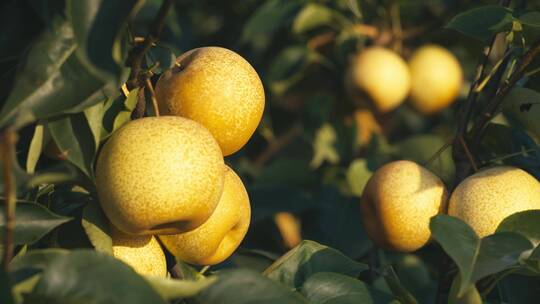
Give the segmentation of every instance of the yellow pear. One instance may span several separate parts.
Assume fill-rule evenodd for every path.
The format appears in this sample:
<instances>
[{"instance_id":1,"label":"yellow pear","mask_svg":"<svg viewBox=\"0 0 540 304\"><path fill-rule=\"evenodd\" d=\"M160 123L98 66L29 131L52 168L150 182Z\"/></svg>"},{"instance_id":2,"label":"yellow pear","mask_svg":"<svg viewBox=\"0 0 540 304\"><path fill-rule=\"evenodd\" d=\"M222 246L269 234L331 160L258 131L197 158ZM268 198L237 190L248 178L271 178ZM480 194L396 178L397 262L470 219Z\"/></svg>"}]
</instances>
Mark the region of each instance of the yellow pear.
<instances>
[{"instance_id":1,"label":"yellow pear","mask_svg":"<svg viewBox=\"0 0 540 304\"><path fill-rule=\"evenodd\" d=\"M232 169L226 167L225 181L221 198L216 209L212 215L204 224L192 231L174 235L161 235L160 238L166 249L179 259L189 263L203 265L213 265L221 262L230 256L237 248L247 232L250 222L250 204L248 195L240 178L236 175Z\"/></svg>"},{"instance_id":2,"label":"yellow pear","mask_svg":"<svg viewBox=\"0 0 540 304\"><path fill-rule=\"evenodd\" d=\"M159 105L160 112L167 115L176 115L186 117L196 121L208 128L219 144L224 156L232 154L245 145L256 129L262 117L265 101L264 87L256 71L243 57L228 49L217 47L204 47L189 51L177 58L177 67L164 73L157 82L156 89L156 95Z\"/></svg>"},{"instance_id":3,"label":"yellow pear","mask_svg":"<svg viewBox=\"0 0 540 304\"><path fill-rule=\"evenodd\" d=\"M159 243L155 237L150 235L129 235L124 233L113 227L111 227L111 234L113 245L113 256L132 267L135 271L141 275L148 275L153 276L166 277L167 273L166 259L163 251Z\"/></svg>"},{"instance_id":4,"label":"yellow pear","mask_svg":"<svg viewBox=\"0 0 540 304\"><path fill-rule=\"evenodd\" d=\"M408 94L410 86L410 77L408 67L405 61L396 53L388 49L380 47L371 47L364 50L355 56L353 60L351 74L354 84L361 90L365 92L370 96L378 110L383 113L393 110L403 102Z\"/></svg>"},{"instance_id":5,"label":"yellow pear","mask_svg":"<svg viewBox=\"0 0 540 304\"><path fill-rule=\"evenodd\" d=\"M372 175L363 192L361 204L364 225L369 236L379 247L404 252L412 252L424 246L430 239L431 235L429 225L431 217L445 212L448 194L443 182L433 173L414 162L401 160L388 163L380 168Z\"/></svg>"},{"instance_id":6,"label":"yellow pear","mask_svg":"<svg viewBox=\"0 0 540 304\"><path fill-rule=\"evenodd\" d=\"M106 215L117 228L129 234L172 234L194 229L206 221L217 205L223 188L224 174L224 162L219 146L208 130L196 122L185 118L173 116L149 117L129 122L114 133L103 147L98 158L96 170L96 187L100 203Z\"/></svg>"},{"instance_id":7,"label":"yellow pear","mask_svg":"<svg viewBox=\"0 0 540 304\"><path fill-rule=\"evenodd\" d=\"M471 226L477 234L481 237L494 233L501 221L512 214L522 211L534 209L540 209L540 183L532 176L523 170L518 168L507 166L499 166L483 170L468 177L459 184L451 195L448 208L448 214L459 218Z\"/></svg>"},{"instance_id":8,"label":"yellow pear","mask_svg":"<svg viewBox=\"0 0 540 304\"><path fill-rule=\"evenodd\" d=\"M449 106L457 97L461 89L463 81L463 73L459 62L454 55L444 48L439 46L430 44L422 47L414 52L409 61L411 80L410 100L415 109L424 114L432 114L440 111Z\"/></svg>"}]
</instances>

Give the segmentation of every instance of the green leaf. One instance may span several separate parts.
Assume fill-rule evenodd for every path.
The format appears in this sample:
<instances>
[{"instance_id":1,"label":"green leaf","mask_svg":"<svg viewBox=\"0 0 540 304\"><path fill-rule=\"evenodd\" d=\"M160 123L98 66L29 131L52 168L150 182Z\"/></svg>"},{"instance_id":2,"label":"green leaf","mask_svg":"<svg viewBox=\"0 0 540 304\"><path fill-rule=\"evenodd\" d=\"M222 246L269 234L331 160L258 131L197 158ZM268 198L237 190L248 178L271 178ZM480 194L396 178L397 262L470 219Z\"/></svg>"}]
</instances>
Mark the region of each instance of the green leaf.
<instances>
[{"instance_id":1,"label":"green leaf","mask_svg":"<svg viewBox=\"0 0 540 304\"><path fill-rule=\"evenodd\" d=\"M460 276L456 276L453 281L450 290L449 295L449 299L448 304L482 304L483 302L480 294L477 289L474 285L470 286L461 296L458 296L459 286L461 285Z\"/></svg>"},{"instance_id":2,"label":"green leaf","mask_svg":"<svg viewBox=\"0 0 540 304\"><path fill-rule=\"evenodd\" d=\"M14 296L12 290L12 285L11 280L9 276L4 270L5 269L0 269L0 303L7 304L15 304Z\"/></svg>"},{"instance_id":3,"label":"green leaf","mask_svg":"<svg viewBox=\"0 0 540 304\"><path fill-rule=\"evenodd\" d=\"M490 38L494 34L510 30L514 19L512 16L511 10L498 5L488 5L486 6L478 7L459 14L452 19L447 25L446 27L460 32L468 36L484 41Z\"/></svg>"},{"instance_id":4,"label":"green leaf","mask_svg":"<svg viewBox=\"0 0 540 304\"><path fill-rule=\"evenodd\" d=\"M399 301L400 303L409 304L417 304L418 302L414 296L405 288L398 277L393 268L394 267L388 266L384 271L383 276L386 282L393 294Z\"/></svg>"},{"instance_id":5,"label":"green leaf","mask_svg":"<svg viewBox=\"0 0 540 304\"><path fill-rule=\"evenodd\" d=\"M339 30L342 27L349 22L346 17L337 11L321 4L313 3L308 3L298 14L294 20L292 28L293 32L297 34L302 34L319 27L326 26Z\"/></svg>"},{"instance_id":6,"label":"green leaf","mask_svg":"<svg viewBox=\"0 0 540 304\"><path fill-rule=\"evenodd\" d=\"M529 26L536 29L540 28L540 12L538 11L529 11L519 16L519 21L525 26Z\"/></svg>"},{"instance_id":7,"label":"green leaf","mask_svg":"<svg viewBox=\"0 0 540 304\"><path fill-rule=\"evenodd\" d=\"M281 157L276 159L266 166L263 169L261 173L256 179L256 185L273 185L278 186L281 184L285 184L300 187L308 185L316 180L311 170L310 169L308 160L301 158Z\"/></svg>"},{"instance_id":8,"label":"green leaf","mask_svg":"<svg viewBox=\"0 0 540 304\"><path fill-rule=\"evenodd\" d=\"M254 271L245 269L236 269L232 270L224 270L219 272L217 281L201 293L199 297L201 303L216 304L227 304L231 303L240 304L270 304L274 303L287 304L294 304L309 303L303 297L280 284L273 281L265 277Z\"/></svg>"},{"instance_id":9,"label":"green leaf","mask_svg":"<svg viewBox=\"0 0 540 304\"><path fill-rule=\"evenodd\" d=\"M452 182L454 175L454 165L451 146L447 145L446 149L437 156L438 157L433 158L446 143L444 139L435 135L428 134L424 135L418 135L410 137L393 145L392 153L395 158L400 159L411 160L420 164L427 164L427 168L441 178L445 183L449 184Z\"/></svg>"},{"instance_id":10,"label":"green leaf","mask_svg":"<svg viewBox=\"0 0 540 304\"><path fill-rule=\"evenodd\" d=\"M341 274L328 272L320 272L315 274L305 281L301 289L301 293L308 299L310 303L317 304L323 304L338 303L343 304L352 303L388 303L394 300L392 296L383 292L369 288L366 284L359 280Z\"/></svg>"},{"instance_id":11,"label":"green leaf","mask_svg":"<svg viewBox=\"0 0 540 304\"><path fill-rule=\"evenodd\" d=\"M148 51L146 55L148 66L153 67L152 71L158 75L175 66L176 56L171 48L160 45L156 45L158 46L153 47Z\"/></svg>"},{"instance_id":12,"label":"green leaf","mask_svg":"<svg viewBox=\"0 0 540 304\"><path fill-rule=\"evenodd\" d=\"M241 41L248 42L255 40L261 36L271 34L280 28L290 23L293 15L301 8L303 1L299 0L270 0L261 5L257 9L244 25Z\"/></svg>"},{"instance_id":13,"label":"green leaf","mask_svg":"<svg viewBox=\"0 0 540 304\"><path fill-rule=\"evenodd\" d=\"M68 0L66 4L66 14L73 27L74 38L79 47L76 50L77 55L85 66L94 74L99 75L99 77L121 84L122 75L128 71L124 65L127 55L128 50L125 39L127 23L133 18L144 2L143 0Z\"/></svg>"},{"instance_id":14,"label":"green leaf","mask_svg":"<svg viewBox=\"0 0 540 304\"><path fill-rule=\"evenodd\" d=\"M372 174L372 171L368 167L366 159L357 159L352 162L347 170L346 177L347 181L352 193L359 198L362 195L364 188Z\"/></svg>"},{"instance_id":15,"label":"green leaf","mask_svg":"<svg viewBox=\"0 0 540 304\"><path fill-rule=\"evenodd\" d=\"M76 304L90 303L94 304L135 303L166 303L161 297L150 285L145 279L136 274L132 268L111 256L94 251L86 250L75 250L68 253L59 258L53 259L45 268L36 286L30 295L30 299L36 299L44 303L61 303L65 304L72 303Z\"/></svg>"},{"instance_id":16,"label":"green leaf","mask_svg":"<svg viewBox=\"0 0 540 304\"><path fill-rule=\"evenodd\" d=\"M24 295L30 293L34 288L38 281L39 281L40 275L34 275L27 278L25 279L20 282L13 287L13 291L16 301L16 303L23 303Z\"/></svg>"},{"instance_id":17,"label":"green leaf","mask_svg":"<svg viewBox=\"0 0 540 304\"><path fill-rule=\"evenodd\" d=\"M461 284L458 290L457 297L461 297L472 285L480 279L492 274L505 270L518 263L520 255L524 252L532 248L531 243L524 237L519 234L511 232L502 232L485 237L480 239L472 229L468 225L457 218L444 215L437 215L431 219L430 228L432 233L432 237L439 243L448 255L452 258L459 268L461 279Z\"/></svg>"},{"instance_id":18,"label":"green leaf","mask_svg":"<svg viewBox=\"0 0 540 304\"><path fill-rule=\"evenodd\" d=\"M65 257L70 251L63 249L51 248L46 249L38 250L33 250L24 255L15 257L10 264L10 267L13 272L25 269L35 269L42 270L49 266L56 259Z\"/></svg>"},{"instance_id":19,"label":"green leaf","mask_svg":"<svg viewBox=\"0 0 540 304\"><path fill-rule=\"evenodd\" d=\"M111 133L118 129L126 123L130 121L132 113L136 106L138 100L139 88L133 89L135 90L130 91L127 97L124 102L123 106L123 110L119 112L114 120L113 129Z\"/></svg>"},{"instance_id":20,"label":"green leaf","mask_svg":"<svg viewBox=\"0 0 540 304\"><path fill-rule=\"evenodd\" d=\"M50 140L50 136L47 131L47 130L42 123L38 123L35 128L34 131L28 152L26 163L26 170L29 174L33 174L38 161L42 151L45 146Z\"/></svg>"},{"instance_id":21,"label":"green leaf","mask_svg":"<svg viewBox=\"0 0 540 304\"><path fill-rule=\"evenodd\" d=\"M93 166L97 150L96 142L85 113L78 113L60 117L48 121L48 128L56 144L70 162L77 166L82 172L92 179L94 175Z\"/></svg>"},{"instance_id":22,"label":"green leaf","mask_svg":"<svg viewBox=\"0 0 540 304\"><path fill-rule=\"evenodd\" d=\"M336 149L335 144L337 141L337 135L335 130L330 124L326 123L321 128L316 131L315 138L313 142L313 146L314 154L310 163L310 167L315 169L319 167L326 161L331 164L335 164L339 162L339 155Z\"/></svg>"},{"instance_id":23,"label":"green leaf","mask_svg":"<svg viewBox=\"0 0 540 304\"><path fill-rule=\"evenodd\" d=\"M21 65L21 69L18 71L14 86L0 114L0 126L4 126L10 122L17 127L21 127L37 119L42 119L68 112L78 112L110 96L118 94L116 88L126 80L127 75L119 75L116 81L110 81L96 75L91 66L83 64L84 59L75 52L77 48L71 24L67 21L58 16L51 22L51 27L46 29L34 43Z\"/></svg>"},{"instance_id":24,"label":"green leaf","mask_svg":"<svg viewBox=\"0 0 540 304\"><path fill-rule=\"evenodd\" d=\"M501 222L497 228L496 232L502 232L506 231L518 233L528 238L531 243L536 246L540 243L540 210L528 210L526 211L518 212L511 215L506 218Z\"/></svg>"},{"instance_id":25,"label":"green leaf","mask_svg":"<svg viewBox=\"0 0 540 304\"><path fill-rule=\"evenodd\" d=\"M66 222L71 220L71 218L60 216L53 213L44 207L40 205L32 203L17 203L15 215L15 226L13 234L13 243L17 245L24 244L33 244L53 229L58 226ZM0 242L3 242L5 234L5 208L0 208Z\"/></svg>"},{"instance_id":26,"label":"green leaf","mask_svg":"<svg viewBox=\"0 0 540 304\"><path fill-rule=\"evenodd\" d=\"M330 248L312 241L304 241L281 257L263 272L264 275L274 280L282 283L292 288L299 288L312 275L319 272L335 272L355 277L368 268L365 264L359 263L347 257L337 250Z\"/></svg>"},{"instance_id":27,"label":"green leaf","mask_svg":"<svg viewBox=\"0 0 540 304\"><path fill-rule=\"evenodd\" d=\"M537 136L540 136L540 121L538 118L540 115L540 93L531 89L519 87L514 87L505 98L503 102L503 112L525 129Z\"/></svg>"},{"instance_id":28,"label":"green leaf","mask_svg":"<svg viewBox=\"0 0 540 304\"><path fill-rule=\"evenodd\" d=\"M169 300L192 297L196 295L213 284L216 280L216 277L204 278L200 279L196 281L188 280L178 280L172 279L153 276L145 276L145 278L158 294L160 294L163 299Z\"/></svg>"},{"instance_id":29,"label":"green leaf","mask_svg":"<svg viewBox=\"0 0 540 304\"><path fill-rule=\"evenodd\" d=\"M90 241L94 247L97 251L106 253L112 255L113 253L113 244L112 239L110 235L110 224L108 220L97 202L91 202L83 209L82 225Z\"/></svg>"}]
</instances>

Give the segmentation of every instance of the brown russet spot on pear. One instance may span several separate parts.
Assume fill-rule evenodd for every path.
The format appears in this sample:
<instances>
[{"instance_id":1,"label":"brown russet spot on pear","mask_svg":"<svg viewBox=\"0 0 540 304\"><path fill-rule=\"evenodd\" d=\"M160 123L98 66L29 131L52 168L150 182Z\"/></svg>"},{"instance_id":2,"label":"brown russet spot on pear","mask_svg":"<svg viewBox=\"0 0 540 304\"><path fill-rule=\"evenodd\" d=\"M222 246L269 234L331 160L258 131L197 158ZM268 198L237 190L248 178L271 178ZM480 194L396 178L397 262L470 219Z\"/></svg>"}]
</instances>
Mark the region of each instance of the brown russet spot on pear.
<instances>
[{"instance_id":1,"label":"brown russet spot on pear","mask_svg":"<svg viewBox=\"0 0 540 304\"><path fill-rule=\"evenodd\" d=\"M452 194L449 203L448 214L459 218L471 226L480 237L483 237L494 233L499 224L507 217L518 212L535 209L540 209L540 184L538 180L525 171L516 167L504 166L499 166L483 170L470 176L461 182L456 188Z\"/></svg>"},{"instance_id":2,"label":"brown russet spot on pear","mask_svg":"<svg viewBox=\"0 0 540 304\"><path fill-rule=\"evenodd\" d=\"M225 157L237 151L245 145L256 129L261 119L265 103L265 97L263 85L256 71L246 60L233 51L219 47L203 47L186 52L177 59L177 67L162 74L157 83L155 91L161 113L165 115L176 115L186 117L200 123L206 127L216 139Z\"/></svg>"},{"instance_id":3,"label":"brown russet spot on pear","mask_svg":"<svg viewBox=\"0 0 540 304\"><path fill-rule=\"evenodd\" d=\"M388 112L396 108L404 101L408 94L410 87L410 78L408 66L404 60L396 53L392 50L380 47L371 47L362 51L354 57L350 74L356 87L369 95L378 111L382 113Z\"/></svg>"},{"instance_id":4,"label":"brown russet spot on pear","mask_svg":"<svg viewBox=\"0 0 540 304\"><path fill-rule=\"evenodd\" d=\"M223 193L217 207L211 217L203 224L197 228L191 231L174 235L162 235L159 237L169 252L179 259L189 263L201 265L211 265L219 263L226 259L234 252L241 242L247 232L250 222L251 212L249 198L244 186L241 180L231 168L225 166L225 180L223 189Z\"/></svg>"},{"instance_id":5,"label":"brown russet spot on pear","mask_svg":"<svg viewBox=\"0 0 540 304\"><path fill-rule=\"evenodd\" d=\"M132 267L138 274L143 275L163 277L167 277L166 257L159 243L155 237L150 235L129 235L119 231L116 227L111 227L111 236L113 244L113 256Z\"/></svg>"},{"instance_id":6,"label":"brown russet spot on pear","mask_svg":"<svg viewBox=\"0 0 540 304\"><path fill-rule=\"evenodd\" d=\"M112 135L100 152L96 169L96 187L102 209L113 224L122 231L132 234L169 234L183 232L196 228L208 219L216 207L222 193L224 177L224 163L220 148L208 130L195 121L175 116L163 116L138 119L126 124Z\"/></svg>"},{"instance_id":7,"label":"brown russet spot on pear","mask_svg":"<svg viewBox=\"0 0 540 304\"><path fill-rule=\"evenodd\" d=\"M463 73L460 63L454 55L444 48L436 45L429 44L421 47L413 53L409 61L411 80L410 101L415 109L424 114L432 114L441 111L455 101L461 89L463 81Z\"/></svg>"},{"instance_id":8,"label":"brown russet spot on pear","mask_svg":"<svg viewBox=\"0 0 540 304\"><path fill-rule=\"evenodd\" d=\"M436 175L414 162L401 160L388 163L377 170L371 177L364 190L361 201L361 206L364 226L369 237L374 241L377 246L387 249L403 252L411 252L419 249L429 242L431 234L429 227L431 217L446 211L446 207L448 194L444 184Z\"/></svg>"}]
</instances>

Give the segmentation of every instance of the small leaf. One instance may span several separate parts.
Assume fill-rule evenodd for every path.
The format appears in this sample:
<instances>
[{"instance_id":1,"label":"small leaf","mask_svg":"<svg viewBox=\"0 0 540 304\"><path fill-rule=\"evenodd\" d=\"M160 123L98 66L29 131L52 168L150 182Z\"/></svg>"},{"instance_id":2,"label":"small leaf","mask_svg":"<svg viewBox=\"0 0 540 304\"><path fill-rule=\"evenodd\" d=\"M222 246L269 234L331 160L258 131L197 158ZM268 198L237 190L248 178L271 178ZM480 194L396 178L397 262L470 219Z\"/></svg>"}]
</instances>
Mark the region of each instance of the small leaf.
<instances>
[{"instance_id":1,"label":"small leaf","mask_svg":"<svg viewBox=\"0 0 540 304\"><path fill-rule=\"evenodd\" d=\"M282 283L292 288L298 288L312 275L319 272L335 272L355 277L368 268L365 264L359 263L347 257L337 250L330 248L312 241L304 241L280 258L264 271L264 275L274 280Z\"/></svg>"},{"instance_id":2,"label":"small leaf","mask_svg":"<svg viewBox=\"0 0 540 304\"><path fill-rule=\"evenodd\" d=\"M90 178L93 179L93 165L97 150L97 147L92 130L84 113L78 113L57 118L48 122L48 128L56 144L69 161L75 165Z\"/></svg>"},{"instance_id":3,"label":"small leaf","mask_svg":"<svg viewBox=\"0 0 540 304\"><path fill-rule=\"evenodd\" d=\"M91 202L83 209L82 225L90 241L94 247L97 251L106 253L112 255L113 253L113 244L110 232L110 225L108 220L97 202Z\"/></svg>"},{"instance_id":4,"label":"small leaf","mask_svg":"<svg viewBox=\"0 0 540 304\"><path fill-rule=\"evenodd\" d=\"M42 123L38 123L35 128L33 137L32 138L28 152L26 164L26 171L30 174L34 174L35 168L45 144L49 142L50 138L49 134L45 131L47 130Z\"/></svg>"},{"instance_id":5,"label":"small leaf","mask_svg":"<svg viewBox=\"0 0 540 304\"><path fill-rule=\"evenodd\" d=\"M519 16L519 20L524 26L528 26L532 27L536 29L540 28L540 12L536 11L529 11Z\"/></svg>"},{"instance_id":6,"label":"small leaf","mask_svg":"<svg viewBox=\"0 0 540 304\"><path fill-rule=\"evenodd\" d=\"M148 66L153 67L152 71L157 74L160 74L171 68L175 65L176 56L172 50L168 47L162 45L158 45L151 48L146 55L148 63Z\"/></svg>"},{"instance_id":7,"label":"small leaf","mask_svg":"<svg viewBox=\"0 0 540 304\"><path fill-rule=\"evenodd\" d=\"M502 232L506 231L515 232L520 234L526 237L536 246L540 243L540 210L528 210L526 211L518 212L511 215L504 219L499 225L496 232Z\"/></svg>"},{"instance_id":8,"label":"small leaf","mask_svg":"<svg viewBox=\"0 0 540 304\"><path fill-rule=\"evenodd\" d=\"M461 279L461 284L458 289L457 298L461 297L470 287L480 279L492 274L505 270L518 263L520 255L524 252L532 248L531 243L524 237L516 233L510 232L503 232L491 235L481 239L476 234L468 225L457 218L444 215L439 215L431 218L430 228L432 232L432 236L442 247L448 255L452 258L459 268Z\"/></svg>"},{"instance_id":9,"label":"small leaf","mask_svg":"<svg viewBox=\"0 0 540 304\"><path fill-rule=\"evenodd\" d=\"M244 27L241 40L245 42L256 40L259 36L271 34L280 28L290 23L293 15L300 9L303 1L295 0L271 0L258 7L256 11L252 15L245 24Z\"/></svg>"},{"instance_id":10,"label":"small leaf","mask_svg":"<svg viewBox=\"0 0 540 304\"><path fill-rule=\"evenodd\" d=\"M326 161L331 164L335 164L339 162L339 155L334 145L337 141L337 135L335 130L330 124L326 123L321 128L317 130L313 144L314 155L313 156L310 165L310 167L315 169L319 167Z\"/></svg>"},{"instance_id":11,"label":"small leaf","mask_svg":"<svg viewBox=\"0 0 540 304\"><path fill-rule=\"evenodd\" d=\"M487 40L494 34L510 30L514 19L512 16L511 10L498 5L488 5L486 6L478 7L459 14L456 16L448 23L446 27L460 32L464 34L483 41Z\"/></svg>"},{"instance_id":12,"label":"small leaf","mask_svg":"<svg viewBox=\"0 0 540 304\"><path fill-rule=\"evenodd\" d=\"M216 304L227 304L231 303L240 304L263 303L298 304L306 304L309 302L301 296L282 285L267 278L254 271L245 269L235 269L233 270L224 270L219 272L217 276L217 281L203 291L199 297L201 303Z\"/></svg>"},{"instance_id":13,"label":"small leaf","mask_svg":"<svg viewBox=\"0 0 540 304\"><path fill-rule=\"evenodd\" d=\"M164 299L169 301L175 299L185 298L192 297L196 295L203 290L207 288L216 281L216 277L204 278L196 281L188 280L178 280L172 279L153 276L145 276L145 278L148 282L160 296Z\"/></svg>"},{"instance_id":14,"label":"small leaf","mask_svg":"<svg viewBox=\"0 0 540 304\"><path fill-rule=\"evenodd\" d=\"M458 275L453 280L449 294L449 299L448 304L482 304L483 302L481 296L478 291L475 285L473 285L460 296L458 296L458 291L461 284L460 280L460 276Z\"/></svg>"},{"instance_id":15,"label":"small leaf","mask_svg":"<svg viewBox=\"0 0 540 304\"><path fill-rule=\"evenodd\" d=\"M351 191L355 196L359 197L362 195L364 188L372 174L372 171L368 168L366 159L357 159L352 162L347 170L346 177Z\"/></svg>"},{"instance_id":16,"label":"small leaf","mask_svg":"<svg viewBox=\"0 0 540 304\"><path fill-rule=\"evenodd\" d=\"M308 3L298 14L294 20L292 28L294 33L299 34L305 33L318 27L327 26L339 30L344 25L348 23L347 18L337 11L323 5L314 3Z\"/></svg>"},{"instance_id":17,"label":"small leaf","mask_svg":"<svg viewBox=\"0 0 540 304\"><path fill-rule=\"evenodd\" d=\"M126 123L130 121L131 117L131 114L135 108L138 100L139 88L136 88L129 92L129 93L123 104L123 108L117 115L114 120L113 128L111 132L112 133L118 129Z\"/></svg>"},{"instance_id":18,"label":"small leaf","mask_svg":"<svg viewBox=\"0 0 540 304\"><path fill-rule=\"evenodd\" d=\"M33 244L56 227L71 220L71 218L60 216L53 213L41 205L32 203L24 203L17 203L15 215L15 226L13 234L13 243L17 245L24 244ZM0 242L3 242L5 233L5 208L0 208Z\"/></svg>"},{"instance_id":19,"label":"small leaf","mask_svg":"<svg viewBox=\"0 0 540 304\"><path fill-rule=\"evenodd\" d=\"M340 304L355 303L388 303L394 300L392 296L383 292L369 288L366 284L359 280L351 277L336 273L324 272L320 272L310 277L303 285L300 292L308 299L310 303L317 304L342 303Z\"/></svg>"}]
</instances>

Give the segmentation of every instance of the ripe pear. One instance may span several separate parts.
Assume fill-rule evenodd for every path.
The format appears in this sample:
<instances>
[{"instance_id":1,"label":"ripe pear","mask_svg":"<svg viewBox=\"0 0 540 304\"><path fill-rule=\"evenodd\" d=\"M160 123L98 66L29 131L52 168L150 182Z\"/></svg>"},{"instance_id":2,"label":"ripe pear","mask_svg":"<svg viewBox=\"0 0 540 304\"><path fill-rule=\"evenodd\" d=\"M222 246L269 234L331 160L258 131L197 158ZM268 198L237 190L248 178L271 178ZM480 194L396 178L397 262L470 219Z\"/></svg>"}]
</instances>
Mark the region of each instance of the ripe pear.
<instances>
[{"instance_id":1,"label":"ripe pear","mask_svg":"<svg viewBox=\"0 0 540 304\"><path fill-rule=\"evenodd\" d=\"M223 188L224 174L224 162L219 146L208 130L196 122L185 118L172 116L142 118L127 123L112 135L99 154L96 171L96 186L100 203L106 215L117 228L129 234L171 234L191 230L205 222L215 209Z\"/></svg>"},{"instance_id":2,"label":"ripe pear","mask_svg":"<svg viewBox=\"0 0 540 304\"><path fill-rule=\"evenodd\" d=\"M228 49L217 47L204 47L189 51L177 58L177 67L164 73L158 81L155 89L160 111L166 115L176 115L186 117L196 121L207 127L219 143L224 156L232 154L245 145L256 129L261 119L265 103L265 97L263 85L256 71L243 57Z\"/></svg>"},{"instance_id":3,"label":"ripe pear","mask_svg":"<svg viewBox=\"0 0 540 304\"><path fill-rule=\"evenodd\" d=\"M143 275L166 277L167 273L166 259L163 251L159 243L155 237L150 235L129 235L122 232L116 228L111 227L111 234L113 245L113 256L131 266L138 274Z\"/></svg>"},{"instance_id":4,"label":"ripe pear","mask_svg":"<svg viewBox=\"0 0 540 304\"><path fill-rule=\"evenodd\" d=\"M405 99L408 94L410 87L410 78L408 66L404 60L396 53L388 49L380 47L371 47L364 50L355 56L353 60L351 74L354 84L361 90L367 93L373 101L377 109L382 113L389 112L401 104Z\"/></svg>"},{"instance_id":5,"label":"ripe pear","mask_svg":"<svg viewBox=\"0 0 540 304\"><path fill-rule=\"evenodd\" d=\"M471 226L476 233L481 237L494 233L499 224L507 217L517 212L535 209L540 209L540 183L532 176L523 170L515 167L505 166L499 166L483 170L470 176L461 182L456 188L452 194L449 203L448 214L459 218Z\"/></svg>"},{"instance_id":6,"label":"ripe pear","mask_svg":"<svg viewBox=\"0 0 540 304\"><path fill-rule=\"evenodd\" d=\"M422 47L414 52L409 61L411 80L410 101L415 109L424 114L432 114L440 111L449 106L457 97L461 89L463 81L463 74L461 66L459 62L454 55L444 48L439 46L430 44Z\"/></svg>"},{"instance_id":7,"label":"ripe pear","mask_svg":"<svg viewBox=\"0 0 540 304\"><path fill-rule=\"evenodd\" d=\"M431 217L446 211L448 193L442 181L430 171L411 161L400 160L389 163L376 170L369 180L363 192L361 204L364 225L368 235L379 247L402 252L412 252L424 246L430 239L431 233L429 227Z\"/></svg>"},{"instance_id":8,"label":"ripe pear","mask_svg":"<svg viewBox=\"0 0 540 304\"><path fill-rule=\"evenodd\" d=\"M225 173L225 181L221 198L216 209L210 218L203 224L194 230L176 235L161 235L160 238L166 249L179 259L189 263L203 265L213 265L221 262L230 256L237 248L247 232L250 222L250 204L248 195L240 178L236 175L232 169L226 166Z\"/></svg>"},{"instance_id":9,"label":"ripe pear","mask_svg":"<svg viewBox=\"0 0 540 304\"><path fill-rule=\"evenodd\" d=\"M521 124L521 125L538 139L540 140L540 93L531 89L520 87L516 87L512 89L503 102L504 113L514 120Z\"/></svg>"}]
</instances>

